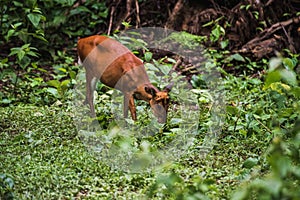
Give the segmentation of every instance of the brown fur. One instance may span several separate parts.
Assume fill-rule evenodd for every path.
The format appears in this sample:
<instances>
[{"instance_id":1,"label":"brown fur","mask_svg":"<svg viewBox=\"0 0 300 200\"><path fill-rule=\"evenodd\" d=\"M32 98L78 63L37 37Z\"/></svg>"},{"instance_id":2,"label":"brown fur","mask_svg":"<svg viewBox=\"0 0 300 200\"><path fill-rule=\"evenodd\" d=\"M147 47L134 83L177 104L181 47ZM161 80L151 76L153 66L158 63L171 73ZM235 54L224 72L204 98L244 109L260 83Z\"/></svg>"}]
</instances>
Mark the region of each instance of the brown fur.
<instances>
[{"instance_id":1,"label":"brown fur","mask_svg":"<svg viewBox=\"0 0 300 200\"><path fill-rule=\"evenodd\" d=\"M96 80L100 80L104 84L110 87L120 90L124 95L124 117L128 117L128 110L129 108L133 120L137 120L134 99L143 100L149 103L155 115L160 123L164 123L166 120L169 98L168 94L169 90L160 91L150 83L150 81L143 64L141 60L134 55L133 53L120 43L112 39L105 36L94 35L86 38L80 39L77 44L78 54L81 61L82 61L86 71L86 102L89 104L92 116L96 118L93 102L93 95L95 88Z\"/></svg>"}]
</instances>

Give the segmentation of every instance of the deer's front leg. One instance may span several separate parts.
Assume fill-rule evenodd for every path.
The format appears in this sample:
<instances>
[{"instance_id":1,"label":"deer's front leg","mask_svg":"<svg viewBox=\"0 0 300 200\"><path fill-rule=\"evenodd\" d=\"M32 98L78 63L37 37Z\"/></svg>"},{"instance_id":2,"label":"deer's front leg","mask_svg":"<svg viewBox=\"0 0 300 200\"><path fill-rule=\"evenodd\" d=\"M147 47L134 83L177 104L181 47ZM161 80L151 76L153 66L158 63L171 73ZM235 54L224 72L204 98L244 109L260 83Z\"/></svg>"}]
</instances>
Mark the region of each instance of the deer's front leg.
<instances>
[{"instance_id":1,"label":"deer's front leg","mask_svg":"<svg viewBox=\"0 0 300 200\"><path fill-rule=\"evenodd\" d=\"M130 94L124 93L123 108L123 112L124 118L127 118L128 116L129 100L130 96L128 95Z\"/></svg>"},{"instance_id":2,"label":"deer's front leg","mask_svg":"<svg viewBox=\"0 0 300 200\"><path fill-rule=\"evenodd\" d=\"M124 105L123 110L124 114L124 118L127 118L128 116L128 109L130 110L131 116L133 120L137 120L136 114L136 110L134 102L134 99L132 94L124 94Z\"/></svg>"},{"instance_id":3,"label":"deer's front leg","mask_svg":"<svg viewBox=\"0 0 300 200\"><path fill-rule=\"evenodd\" d=\"M134 102L134 98L132 94L129 100L129 107L132 119L135 121L137 120L136 111L135 103Z\"/></svg>"}]
</instances>

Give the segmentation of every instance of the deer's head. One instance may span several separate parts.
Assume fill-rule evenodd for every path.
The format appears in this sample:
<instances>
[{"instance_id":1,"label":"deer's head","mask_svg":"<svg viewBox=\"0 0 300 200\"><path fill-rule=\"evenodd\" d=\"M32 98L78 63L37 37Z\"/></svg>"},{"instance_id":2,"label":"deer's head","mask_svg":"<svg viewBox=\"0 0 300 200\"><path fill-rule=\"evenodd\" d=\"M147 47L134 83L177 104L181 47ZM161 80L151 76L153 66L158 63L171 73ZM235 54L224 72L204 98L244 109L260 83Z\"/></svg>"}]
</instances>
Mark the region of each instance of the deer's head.
<instances>
[{"instance_id":1,"label":"deer's head","mask_svg":"<svg viewBox=\"0 0 300 200\"><path fill-rule=\"evenodd\" d=\"M153 87L146 86L145 89L145 91L149 94L151 94L151 98L149 101L151 107L154 115L158 120L159 123L165 123L167 118L167 114L169 105L169 99L170 101L169 94L168 94L170 90L169 88L165 88L164 90L160 91Z\"/></svg>"}]
</instances>

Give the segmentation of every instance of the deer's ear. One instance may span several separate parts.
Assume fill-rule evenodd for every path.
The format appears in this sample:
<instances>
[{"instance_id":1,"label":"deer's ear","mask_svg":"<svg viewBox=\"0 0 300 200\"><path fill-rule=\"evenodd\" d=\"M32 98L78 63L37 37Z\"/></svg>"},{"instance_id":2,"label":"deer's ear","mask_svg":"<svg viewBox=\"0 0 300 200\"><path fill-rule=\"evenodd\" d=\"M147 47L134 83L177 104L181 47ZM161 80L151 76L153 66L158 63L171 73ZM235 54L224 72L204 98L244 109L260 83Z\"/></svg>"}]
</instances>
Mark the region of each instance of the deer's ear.
<instances>
[{"instance_id":1,"label":"deer's ear","mask_svg":"<svg viewBox=\"0 0 300 200\"><path fill-rule=\"evenodd\" d=\"M144 88L147 93L152 95L152 97L155 97L156 96L156 92L154 88L148 86L144 86L146 87Z\"/></svg>"}]
</instances>

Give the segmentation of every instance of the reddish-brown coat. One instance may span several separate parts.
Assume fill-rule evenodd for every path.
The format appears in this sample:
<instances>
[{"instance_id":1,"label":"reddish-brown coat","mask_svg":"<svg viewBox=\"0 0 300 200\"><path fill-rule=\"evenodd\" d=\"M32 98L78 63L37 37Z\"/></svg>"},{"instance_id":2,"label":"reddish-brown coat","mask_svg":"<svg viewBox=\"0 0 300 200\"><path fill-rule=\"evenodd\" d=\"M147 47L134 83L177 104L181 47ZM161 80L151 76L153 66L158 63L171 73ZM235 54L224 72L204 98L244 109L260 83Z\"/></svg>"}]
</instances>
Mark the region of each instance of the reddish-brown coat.
<instances>
[{"instance_id":1,"label":"reddish-brown coat","mask_svg":"<svg viewBox=\"0 0 300 200\"><path fill-rule=\"evenodd\" d=\"M95 89L96 80L100 80L104 84L110 87L120 90L124 95L124 117L127 117L129 108L133 120L137 120L136 113L136 109L134 103L134 98L137 99L149 102L152 109L159 122L164 123L166 120L166 116L168 107L169 91L168 89L160 91L151 84L145 69L141 60L138 58L129 50L123 45L115 40L112 39L105 36L94 35L89 37L80 39L77 45L79 59L81 60L86 72L87 87L86 100L90 107L92 116L96 116L93 103L93 93Z\"/></svg>"}]
</instances>

